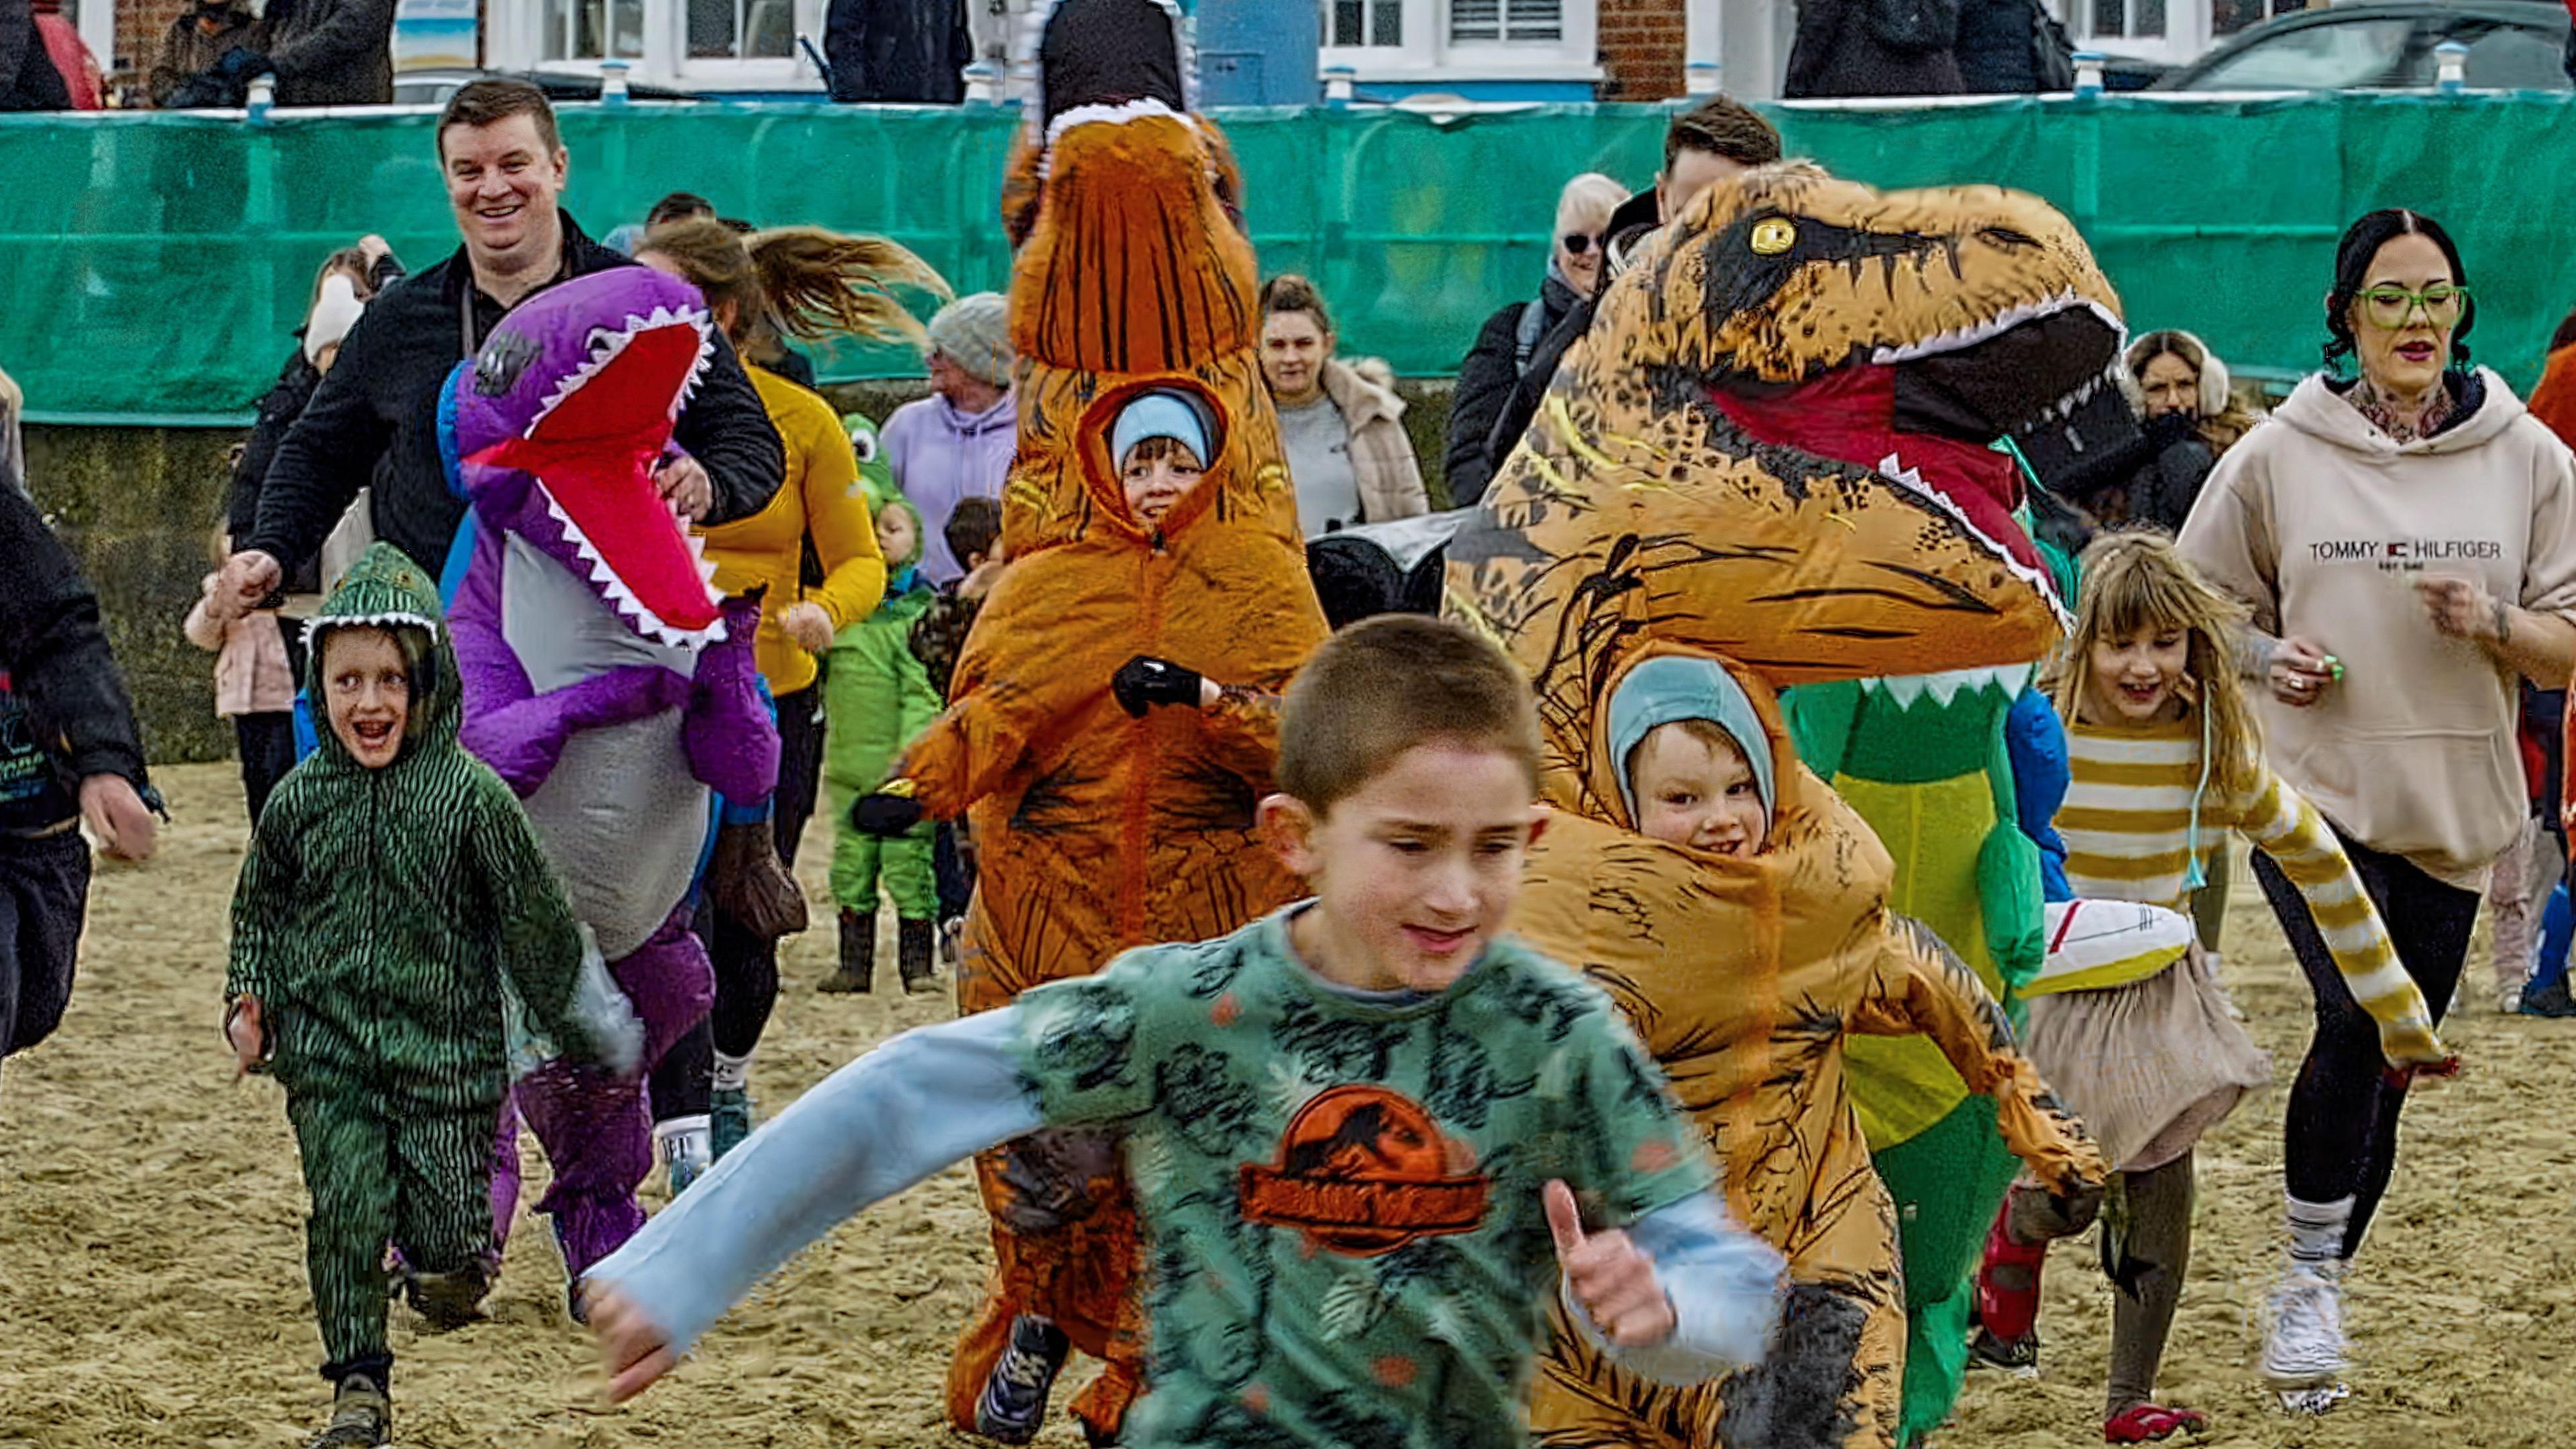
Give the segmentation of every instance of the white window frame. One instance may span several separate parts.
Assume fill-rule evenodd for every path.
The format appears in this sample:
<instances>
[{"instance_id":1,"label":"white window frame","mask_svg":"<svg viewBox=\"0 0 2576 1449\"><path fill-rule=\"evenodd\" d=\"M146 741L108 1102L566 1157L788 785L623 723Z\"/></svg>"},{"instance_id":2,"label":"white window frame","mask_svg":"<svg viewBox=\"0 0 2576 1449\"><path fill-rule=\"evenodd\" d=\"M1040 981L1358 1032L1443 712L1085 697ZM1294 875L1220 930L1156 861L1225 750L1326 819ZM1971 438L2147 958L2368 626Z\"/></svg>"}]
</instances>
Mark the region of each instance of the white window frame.
<instances>
[{"instance_id":1,"label":"white window frame","mask_svg":"<svg viewBox=\"0 0 2576 1449\"><path fill-rule=\"evenodd\" d=\"M644 54L631 62L630 82L700 90L821 90L821 76L800 48L790 56L749 58L722 57L692 58L686 55L686 0L644 0ZM502 70L540 69L571 74L597 74L603 58L547 59L542 0L512 0L487 9L489 32L486 51L490 68ZM811 38L819 49L828 0L792 0L792 33Z\"/></svg>"},{"instance_id":2,"label":"white window frame","mask_svg":"<svg viewBox=\"0 0 2576 1449\"><path fill-rule=\"evenodd\" d=\"M1323 45L1318 54L1322 68L1349 67L1360 84L1504 81L1560 81L1590 84L1605 78L1597 54L1597 0L1561 0L1561 38L1552 42L1449 42L1449 0L1403 0L1403 45L1394 47ZM1329 39L1329 0L1319 0L1318 19Z\"/></svg>"},{"instance_id":3,"label":"white window frame","mask_svg":"<svg viewBox=\"0 0 2576 1449\"><path fill-rule=\"evenodd\" d=\"M2093 25L2093 0L2048 0L2079 47L2095 49L2111 54L2186 65L2208 51L2213 43L2213 0L2166 0L2165 35L2157 38L2096 34ZM2135 9L2139 0L2124 0L2124 15Z\"/></svg>"}]
</instances>

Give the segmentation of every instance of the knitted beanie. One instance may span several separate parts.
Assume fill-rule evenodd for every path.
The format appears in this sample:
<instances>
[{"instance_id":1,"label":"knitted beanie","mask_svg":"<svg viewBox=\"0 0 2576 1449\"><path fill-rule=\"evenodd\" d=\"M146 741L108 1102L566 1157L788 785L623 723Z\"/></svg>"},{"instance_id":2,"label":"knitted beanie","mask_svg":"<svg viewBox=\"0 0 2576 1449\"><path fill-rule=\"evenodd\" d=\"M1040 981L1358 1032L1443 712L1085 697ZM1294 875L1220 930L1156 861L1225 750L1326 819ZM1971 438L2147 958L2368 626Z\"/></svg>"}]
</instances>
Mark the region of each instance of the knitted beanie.
<instances>
[{"instance_id":1,"label":"knitted beanie","mask_svg":"<svg viewBox=\"0 0 2576 1449\"><path fill-rule=\"evenodd\" d=\"M984 292L961 297L941 308L926 328L931 348L971 375L996 386L1008 386L1012 359L1006 300L1000 293Z\"/></svg>"}]
</instances>

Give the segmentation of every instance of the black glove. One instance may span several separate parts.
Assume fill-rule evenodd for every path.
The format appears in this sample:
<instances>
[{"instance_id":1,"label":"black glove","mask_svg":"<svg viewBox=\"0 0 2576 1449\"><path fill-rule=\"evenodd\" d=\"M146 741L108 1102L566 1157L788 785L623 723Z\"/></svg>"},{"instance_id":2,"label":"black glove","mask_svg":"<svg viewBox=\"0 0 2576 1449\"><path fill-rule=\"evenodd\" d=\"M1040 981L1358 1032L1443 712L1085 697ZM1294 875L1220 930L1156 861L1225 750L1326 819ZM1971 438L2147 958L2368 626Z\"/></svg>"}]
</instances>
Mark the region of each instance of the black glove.
<instances>
[{"instance_id":1,"label":"black glove","mask_svg":"<svg viewBox=\"0 0 2576 1449\"><path fill-rule=\"evenodd\" d=\"M1201 703L1202 681L1200 674L1168 661L1140 655L1124 664L1113 677L1112 690L1118 702L1131 716L1142 717L1153 705L1184 705L1195 708Z\"/></svg>"},{"instance_id":2,"label":"black glove","mask_svg":"<svg viewBox=\"0 0 2576 1449\"><path fill-rule=\"evenodd\" d=\"M274 66L267 55L247 47L236 46L223 54L213 67L210 73L227 81L246 85L249 79L260 74L274 73Z\"/></svg>"},{"instance_id":3,"label":"black glove","mask_svg":"<svg viewBox=\"0 0 2576 1449\"><path fill-rule=\"evenodd\" d=\"M2149 441L2158 454L2172 447L2196 438L2198 426L2197 419L2188 414L2176 412L2160 415L2148 421L2144 430Z\"/></svg>"},{"instance_id":4,"label":"black glove","mask_svg":"<svg viewBox=\"0 0 2576 1449\"><path fill-rule=\"evenodd\" d=\"M925 812L919 801L908 796L888 793L874 793L861 798L852 805L849 818L853 827L863 833L880 837L891 837L903 834L922 822Z\"/></svg>"}]
</instances>

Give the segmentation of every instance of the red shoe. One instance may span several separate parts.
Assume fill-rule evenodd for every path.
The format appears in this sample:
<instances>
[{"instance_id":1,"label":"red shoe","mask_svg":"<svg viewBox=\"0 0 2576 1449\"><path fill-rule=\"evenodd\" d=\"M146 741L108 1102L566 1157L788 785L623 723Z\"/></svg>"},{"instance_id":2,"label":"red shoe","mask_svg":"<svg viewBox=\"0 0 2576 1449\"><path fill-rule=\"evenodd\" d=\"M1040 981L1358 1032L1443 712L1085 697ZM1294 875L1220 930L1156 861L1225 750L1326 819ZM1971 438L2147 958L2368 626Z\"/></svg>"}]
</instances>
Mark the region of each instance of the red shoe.
<instances>
[{"instance_id":1,"label":"red shoe","mask_svg":"<svg viewBox=\"0 0 2576 1449\"><path fill-rule=\"evenodd\" d=\"M2040 1298L2040 1278L2048 1244L2024 1244L2013 1241L2005 1228L2010 1206L2008 1201L1991 1228L1976 1281L1978 1323L1995 1339L2009 1344L2032 1337Z\"/></svg>"},{"instance_id":2,"label":"red shoe","mask_svg":"<svg viewBox=\"0 0 2576 1449\"><path fill-rule=\"evenodd\" d=\"M2113 1444L2133 1444L2165 1440L2178 1432L2196 1436L2207 1429L2207 1417L2198 1411L2141 1403L2106 1420L2103 1429L2105 1442Z\"/></svg>"}]
</instances>

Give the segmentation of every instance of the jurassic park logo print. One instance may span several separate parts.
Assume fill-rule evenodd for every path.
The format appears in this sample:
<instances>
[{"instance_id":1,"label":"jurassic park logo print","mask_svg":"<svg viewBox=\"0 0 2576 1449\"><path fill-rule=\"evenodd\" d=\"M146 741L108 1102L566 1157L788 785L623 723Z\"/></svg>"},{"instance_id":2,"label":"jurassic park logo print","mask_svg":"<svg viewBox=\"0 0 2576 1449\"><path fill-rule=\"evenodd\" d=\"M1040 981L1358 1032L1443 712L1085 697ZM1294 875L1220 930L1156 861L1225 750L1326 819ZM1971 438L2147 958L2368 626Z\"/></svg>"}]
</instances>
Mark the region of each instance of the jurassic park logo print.
<instances>
[{"instance_id":1,"label":"jurassic park logo print","mask_svg":"<svg viewBox=\"0 0 2576 1449\"><path fill-rule=\"evenodd\" d=\"M1304 1105L1287 1124L1275 1163L1246 1163L1240 1168L1239 1209L1246 1220L1300 1231L1312 1246L1355 1257L1380 1256L1423 1237L1471 1232L1484 1221L1491 1184L1478 1170L1473 1147L1443 1133L1423 1106L1385 1087L1346 1084L1326 1090Z\"/></svg>"}]
</instances>

